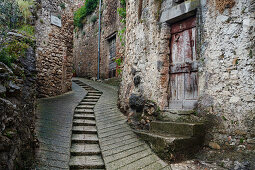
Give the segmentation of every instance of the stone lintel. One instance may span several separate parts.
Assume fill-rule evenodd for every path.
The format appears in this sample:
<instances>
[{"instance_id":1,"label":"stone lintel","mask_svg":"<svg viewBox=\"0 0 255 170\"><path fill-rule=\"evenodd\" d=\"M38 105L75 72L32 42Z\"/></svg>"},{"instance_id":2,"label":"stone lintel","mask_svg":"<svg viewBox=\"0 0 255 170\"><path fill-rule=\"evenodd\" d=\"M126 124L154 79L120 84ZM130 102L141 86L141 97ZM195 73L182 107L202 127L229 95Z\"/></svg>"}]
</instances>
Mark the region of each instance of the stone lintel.
<instances>
[{"instance_id":1,"label":"stone lintel","mask_svg":"<svg viewBox=\"0 0 255 170\"><path fill-rule=\"evenodd\" d=\"M187 18L191 16L195 15L196 11L196 10L200 5L200 0L189 0L191 1L186 1L178 5L172 7L162 12L162 14L160 20L161 23L166 22L171 24Z\"/></svg>"}]
</instances>

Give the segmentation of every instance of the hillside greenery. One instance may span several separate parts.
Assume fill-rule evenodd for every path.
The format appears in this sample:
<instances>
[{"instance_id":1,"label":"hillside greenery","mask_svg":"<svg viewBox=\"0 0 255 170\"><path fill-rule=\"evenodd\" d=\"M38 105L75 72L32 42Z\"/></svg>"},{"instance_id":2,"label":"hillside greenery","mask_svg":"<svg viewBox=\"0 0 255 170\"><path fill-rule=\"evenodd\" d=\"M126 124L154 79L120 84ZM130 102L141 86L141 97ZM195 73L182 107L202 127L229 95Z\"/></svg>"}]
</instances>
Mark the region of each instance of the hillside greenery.
<instances>
[{"instance_id":1,"label":"hillside greenery","mask_svg":"<svg viewBox=\"0 0 255 170\"><path fill-rule=\"evenodd\" d=\"M86 17L90 15L94 12L98 5L99 1L100 0L86 0L83 6L82 6L74 12L74 25L79 28L82 28L84 23L84 21L86 18Z\"/></svg>"}]
</instances>

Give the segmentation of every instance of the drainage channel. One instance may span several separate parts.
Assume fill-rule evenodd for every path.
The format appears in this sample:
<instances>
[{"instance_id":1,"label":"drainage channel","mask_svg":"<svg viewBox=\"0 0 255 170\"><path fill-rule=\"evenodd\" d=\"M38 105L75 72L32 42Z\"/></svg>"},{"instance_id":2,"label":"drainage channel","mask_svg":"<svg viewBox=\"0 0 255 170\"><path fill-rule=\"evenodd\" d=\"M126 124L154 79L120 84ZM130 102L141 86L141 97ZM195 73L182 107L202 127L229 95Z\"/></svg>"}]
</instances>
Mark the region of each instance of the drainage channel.
<instances>
[{"instance_id":1,"label":"drainage channel","mask_svg":"<svg viewBox=\"0 0 255 170\"><path fill-rule=\"evenodd\" d=\"M101 92L86 84L78 80L72 80L77 84L86 90L88 93L76 108L74 114L72 131L71 148L71 154L69 165L70 169L105 169L104 161L103 161L98 137L94 112L94 107L102 94Z\"/></svg>"}]
</instances>

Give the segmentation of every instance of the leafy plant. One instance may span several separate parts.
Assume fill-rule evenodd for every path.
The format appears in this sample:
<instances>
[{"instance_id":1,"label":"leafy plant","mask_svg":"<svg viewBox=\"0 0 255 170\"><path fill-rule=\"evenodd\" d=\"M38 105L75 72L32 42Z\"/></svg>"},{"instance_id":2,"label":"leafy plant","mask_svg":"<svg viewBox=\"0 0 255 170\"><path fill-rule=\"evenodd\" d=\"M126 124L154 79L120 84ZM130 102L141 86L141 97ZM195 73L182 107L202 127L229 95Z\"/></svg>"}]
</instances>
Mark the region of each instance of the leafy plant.
<instances>
[{"instance_id":1,"label":"leafy plant","mask_svg":"<svg viewBox=\"0 0 255 170\"><path fill-rule=\"evenodd\" d=\"M83 26L83 21L86 17L94 12L97 7L98 3L98 0L86 0L83 6L77 10L74 14L74 25L80 28L84 27Z\"/></svg>"},{"instance_id":2,"label":"leafy plant","mask_svg":"<svg viewBox=\"0 0 255 170\"><path fill-rule=\"evenodd\" d=\"M61 9L65 9L66 8L65 3L61 3L60 5Z\"/></svg>"},{"instance_id":3,"label":"leafy plant","mask_svg":"<svg viewBox=\"0 0 255 170\"><path fill-rule=\"evenodd\" d=\"M18 29L19 33L23 33L28 36L34 36L35 28L33 26L29 25L24 25Z\"/></svg>"},{"instance_id":4,"label":"leafy plant","mask_svg":"<svg viewBox=\"0 0 255 170\"><path fill-rule=\"evenodd\" d=\"M29 46L26 42L25 42L14 40L14 41L7 43L4 48L0 51L0 62L2 62L6 64L7 66L11 67L11 63L14 63L20 56L24 56L26 51Z\"/></svg>"},{"instance_id":5,"label":"leafy plant","mask_svg":"<svg viewBox=\"0 0 255 170\"><path fill-rule=\"evenodd\" d=\"M1 33L7 32L9 30L14 29L22 25L23 21L23 17L19 7L16 1L12 0L0 0L0 27Z\"/></svg>"},{"instance_id":6,"label":"leafy plant","mask_svg":"<svg viewBox=\"0 0 255 170\"><path fill-rule=\"evenodd\" d=\"M27 22L32 15L31 10L30 12L30 7L34 5L34 1L32 0L16 0L20 10L21 11L23 16L25 20L25 23L27 23Z\"/></svg>"},{"instance_id":7,"label":"leafy plant","mask_svg":"<svg viewBox=\"0 0 255 170\"><path fill-rule=\"evenodd\" d=\"M93 15L90 19L90 20L93 24L97 21L98 17L95 15Z\"/></svg>"}]
</instances>

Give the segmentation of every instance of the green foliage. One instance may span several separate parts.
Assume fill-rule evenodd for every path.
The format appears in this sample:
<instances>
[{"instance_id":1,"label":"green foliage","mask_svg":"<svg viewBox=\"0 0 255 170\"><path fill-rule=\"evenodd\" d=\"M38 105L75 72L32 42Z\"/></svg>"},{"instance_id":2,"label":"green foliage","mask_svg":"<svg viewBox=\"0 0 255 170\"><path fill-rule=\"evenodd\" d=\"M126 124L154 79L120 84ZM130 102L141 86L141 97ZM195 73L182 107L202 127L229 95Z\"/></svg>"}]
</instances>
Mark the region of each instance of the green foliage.
<instances>
[{"instance_id":1,"label":"green foliage","mask_svg":"<svg viewBox=\"0 0 255 170\"><path fill-rule=\"evenodd\" d=\"M126 0L120 0L120 4L125 8L126 8Z\"/></svg>"},{"instance_id":2,"label":"green foliage","mask_svg":"<svg viewBox=\"0 0 255 170\"><path fill-rule=\"evenodd\" d=\"M35 32L34 34L35 30L35 28L33 26L29 25L24 25L18 29L18 31L19 33L24 34L28 36L34 36Z\"/></svg>"},{"instance_id":3,"label":"green foliage","mask_svg":"<svg viewBox=\"0 0 255 170\"><path fill-rule=\"evenodd\" d=\"M20 10L21 11L23 16L25 20L25 23L27 23L27 22L32 15L31 10L30 12L30 7L34 5L34 1L32 0L16 0Z\"/></svg>"},{"instance_id":4,"label":"green foliage","mask_svg":"<svg viewBox=\"0 0 255 170\"><path fill-rule=\"evenodd\" d=\"M91 16L90 20L93 24L97 21L98 17L96 15L92 15L94 16Z\"/></svg>"},{"instance_id":5,"label":"green foliage","mask_svg":"<svg viewBox=\"0 0 255 170\"><path fill-rule=\"evenodd\" d=\"M0 62L2 62L6 64L7 66L11 67L11 63L14 63L20 56L24 56L26 51L29 46L27 43L22 41L22 42L15 40L11 42L6 44L5 45L0 52Z\"/></svg>"},{"instance_id":6,"label":"green foliage","mask_svg":"<svg viewBox=\"0 0 255 170\"><path fill-rule=\"evenodd\" d=\"M61 9L65 9L66 8L65 3L61 3L60 5Z\"/></svg>"},{"instance_id":7,"label":"green foliage","mask_svg":"<svg viewBox=\"0 0 255 170\"><path fill-rule=\"evenodd\" d=\"M77 27L82 28L83 26L83 21L87 16L92 14L95 10L97 7L99 1L97 0L86 0L84 5L75 12L74 13L74 25Z\"/></svg>"},{"instance_id":8,"label":"green foliage","mask_svg":"<svg viewBox=\"0 0 255 170\"><path fill-rule=\"evenodd\" d=\"M7 32L9 30L14 29L22 25L23 21L23 17L18 5L16 1L12 0L0 0L0 27L1 33Z\"/></svg>"}]
</instances>

